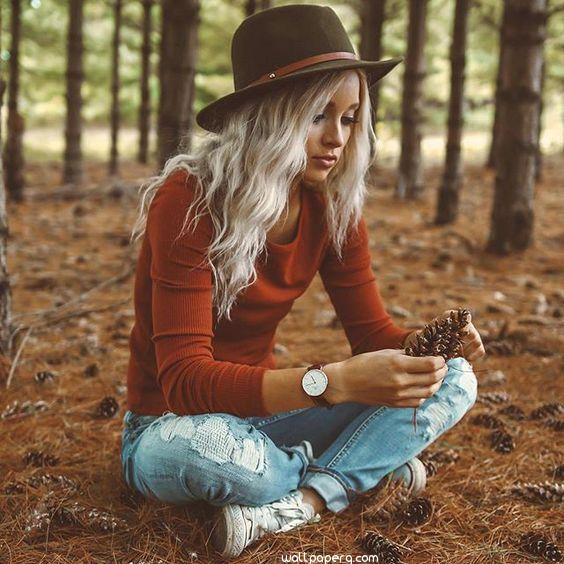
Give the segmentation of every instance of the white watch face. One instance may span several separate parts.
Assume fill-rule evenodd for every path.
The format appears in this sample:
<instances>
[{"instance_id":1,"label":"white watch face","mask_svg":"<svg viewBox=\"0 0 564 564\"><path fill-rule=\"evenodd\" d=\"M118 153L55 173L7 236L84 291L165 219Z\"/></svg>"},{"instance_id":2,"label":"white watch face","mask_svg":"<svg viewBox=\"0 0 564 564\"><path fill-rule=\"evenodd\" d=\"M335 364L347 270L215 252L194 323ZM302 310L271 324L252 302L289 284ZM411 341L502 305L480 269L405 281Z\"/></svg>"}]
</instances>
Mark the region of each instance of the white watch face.
<instances>
[{"instance_id":1,"label":"white watch face","mask_svg":"<svg viewBox=\"0 0 564 564\"><path fill-rule=\"evenodd\" d=\"M328 381L327 377L324 372L316 369L313 369L306 372L302 379L302 386L306 393L311 396L318 396L324 393L328 385Z\"/></svg>"}]
</instances>

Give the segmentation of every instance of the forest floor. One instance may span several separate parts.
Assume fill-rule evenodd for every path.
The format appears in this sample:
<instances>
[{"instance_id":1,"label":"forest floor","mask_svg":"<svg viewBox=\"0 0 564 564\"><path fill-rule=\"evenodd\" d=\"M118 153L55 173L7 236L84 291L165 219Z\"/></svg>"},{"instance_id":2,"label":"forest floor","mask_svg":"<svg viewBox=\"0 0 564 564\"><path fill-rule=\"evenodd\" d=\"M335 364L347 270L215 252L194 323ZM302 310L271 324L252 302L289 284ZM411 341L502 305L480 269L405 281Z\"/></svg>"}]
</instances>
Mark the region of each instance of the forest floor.
<instances>
[{"instance_id":1,"label":"forest floor","mask_svg":"<svg viewBox=\"0 0 564 564\"><path fill-rule=\"evenodd\" d=\"M380 500L380 494L369 492L339 515L324 512L322 522L278 535L269 535L247 549L236 562L306 561L340 554L342 563L364 553L359 542L366 531L376 530L403 547L405 563L518 563L541 561L519 550L520 534L539 530L564 550L562 504L533 502L511 493L509 487L519 483L562 482L561 432L546 425L546 419L530 419L533 409L562 400L564 202L562 196L563 156L546 158L543 179L536 185L534 242L527 251L503 258L483 252L489 231L494 175L480 166L467 165L458 221L451 226L432 226L441 169L426 169L426 195L418 202L399 202L393 199L394 169L380 169L371 188L364 215L370 230L374 270L387 309L400 326L419 328L446 309L468 307L486 345L487 355L473 364L479 383L479 399L467 415L426 450L425 454L451 452L458 460L440 465L423 492L435 508L432 520L412 530L399 523L375 524L368 517ZM146 500L128 491L121 474L120 450L129 336L134 317L132 298L134 269L140 242L129 244L129 233L138 209L134 183L154 171L148 167L126 162L120 166L125 189L109 189L102 164L89 164L88 175L100 188L75 201L60 197L60 164L27 164L28 199L20 205L8 203L10 233L8 267L11 275L14 323L19 327L15 342L21 349L8 389L4 389L9 367L5 365L0 396L2 449L0 459L0 563L100 563L215 562L220 560L206 541L213 512L202 502L184 509ZM278 328L277 367L308 366L323 345L325 363L345 359L351 352L318 275ZM69 499L110 513L118 519L114 533L90 530L81 522L63 524L55 521L44 531L25 530L43 495L60 487L62 478L26 479L47 473L76 480L81 489ZM490 447L491 430L472 424L473 416L483 413L497 416L514 439L515 449L504 454ZM39 468L25 462L26 454L35 450L58 457L56 465ZM104 396L116 397L120 410L111 418L96 417L95 410ZM497 413L510 403L521 408L526 418L519 420ZM41 382L47 371L54 376Z\"/></svg>"}]
</instances>

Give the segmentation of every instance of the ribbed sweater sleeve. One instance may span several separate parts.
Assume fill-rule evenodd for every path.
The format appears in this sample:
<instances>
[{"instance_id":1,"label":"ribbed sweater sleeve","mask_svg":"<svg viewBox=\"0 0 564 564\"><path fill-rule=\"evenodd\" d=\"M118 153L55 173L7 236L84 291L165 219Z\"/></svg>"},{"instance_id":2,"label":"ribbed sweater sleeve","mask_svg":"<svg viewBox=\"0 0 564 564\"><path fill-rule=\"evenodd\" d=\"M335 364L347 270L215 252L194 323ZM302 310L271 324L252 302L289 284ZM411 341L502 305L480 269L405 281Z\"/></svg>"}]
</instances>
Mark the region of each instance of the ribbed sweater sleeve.
<instances>
[{"instance_id":1,"label":"ribbed sweater sleeve","mask_svg":"<svg viewBox=\"0 0 564 564\"><path fill-rule=\"evenodd\" d=\"M342 263L338 258L330 243L319 270L322 281L343 327L351 348L352 355L389 348L403 348L404 339L413 331L396 326L385 308L371 265L368 231L363 217L358 224L358 230L351 228L342 251Z\"/></svg>"},{"instance_id":2,"label":"ribbed sweater sleeve","mask_svg":"<svg viewBox=\"0 0 564 564\"><path fill-rule=\"evenodd\" d=\"M213 234L213 225L208 213L202 216L196 229L192 232L191 215L185 233L178 238L187 209L193 198L195 178L174 173L158 189L149 208L146 233L149 239L151 253L152 309L153 331L151 339L154 344L158 374L157 379L170 410L179 415L191 415L216 412L230 413L241 417L269 415L262 402L262 380L266 367L214 360L213 353L212 271L204 258Z\"/></svg>"}]
</instances>

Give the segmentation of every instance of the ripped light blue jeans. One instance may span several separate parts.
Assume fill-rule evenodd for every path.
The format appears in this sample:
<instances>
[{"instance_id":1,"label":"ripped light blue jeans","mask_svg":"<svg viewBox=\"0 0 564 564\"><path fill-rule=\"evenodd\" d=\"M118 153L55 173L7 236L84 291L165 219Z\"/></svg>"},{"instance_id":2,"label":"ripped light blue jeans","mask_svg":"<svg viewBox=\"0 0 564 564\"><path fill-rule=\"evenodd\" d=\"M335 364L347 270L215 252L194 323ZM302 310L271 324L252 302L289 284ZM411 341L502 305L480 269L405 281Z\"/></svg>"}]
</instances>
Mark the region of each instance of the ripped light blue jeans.
<instances>
[{"instance_id":1,"label":"ripped light blue jeans","mask_svg":"<svg viewBox=\"0 0 564 564\"><path fill-rule=\"evenodd\" d=\"M181 506L200 499L217 506L233 503L256 506L278 500L294 489L305 487L315 490L325 502L328 509L336 513L343 511L359 493L373 488L386 476L420 453L441 435L460 421L476 400L477 382L470 363L461 356L447 361L449 368L438 391L417 408L417 432L412 423L413 407L399 408L350 402L337 404L331 409L321 407L301 408L264 417L241 418L232 414L214 413L180 416L168 411L160 416L146 416L127 411L124 417L121 459L126 484L148 498ZM313 457L302 441L306 440L313 446Z\"/></svg>"}]
</instances>

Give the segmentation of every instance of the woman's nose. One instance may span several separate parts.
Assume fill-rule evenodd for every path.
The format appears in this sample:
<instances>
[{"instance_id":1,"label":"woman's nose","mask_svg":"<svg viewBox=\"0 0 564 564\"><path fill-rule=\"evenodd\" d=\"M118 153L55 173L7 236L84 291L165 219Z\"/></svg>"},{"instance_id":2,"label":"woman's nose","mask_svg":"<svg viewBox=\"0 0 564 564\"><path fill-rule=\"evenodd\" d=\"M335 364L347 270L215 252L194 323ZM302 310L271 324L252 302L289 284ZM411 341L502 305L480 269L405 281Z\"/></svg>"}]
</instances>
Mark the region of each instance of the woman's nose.
<instances>
[{"instance_id":1,"label":"woman's nose","mask_svg":"<svg viewBox=\"0 0 564 564\"><path fill-rule=\"evenodd\" d=\"M332 124L334 125L329 125L327 130L324 136L324 143L331 146L335 147L339 147L343 145L344 139L342 129L339 125Z\"/></svg>"}]
</instances>

